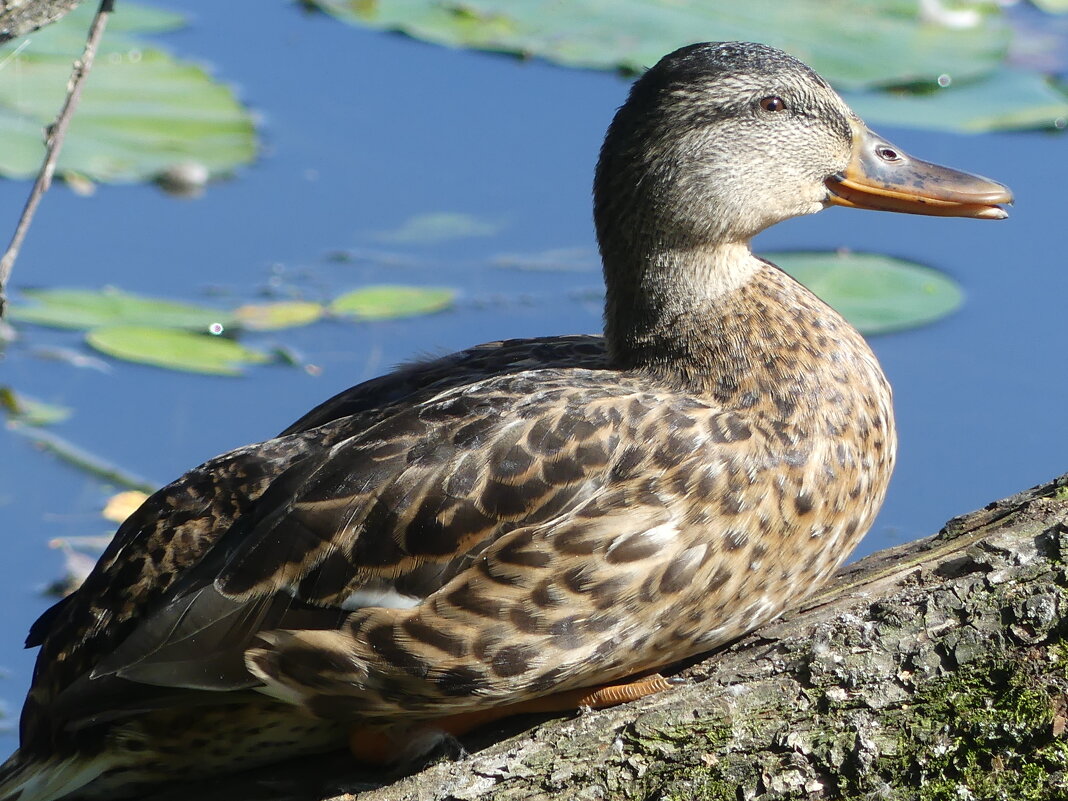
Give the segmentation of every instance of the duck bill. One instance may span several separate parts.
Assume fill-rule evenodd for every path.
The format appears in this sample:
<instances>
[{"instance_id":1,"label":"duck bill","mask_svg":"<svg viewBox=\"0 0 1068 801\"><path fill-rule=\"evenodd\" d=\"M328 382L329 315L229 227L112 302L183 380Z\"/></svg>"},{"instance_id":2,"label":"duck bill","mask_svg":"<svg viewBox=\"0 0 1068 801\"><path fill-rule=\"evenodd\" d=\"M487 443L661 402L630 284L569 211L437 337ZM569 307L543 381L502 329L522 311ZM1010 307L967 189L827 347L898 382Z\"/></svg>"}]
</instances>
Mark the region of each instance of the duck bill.
<instances>
[{"instance_id":1,"label":"duck bill","mask_svg":"<svg viewBox=\"0 0 1068 801\"><path fill-rule=\"evenodd\" d=\"M1013 195L1007 187L983 177L915 159L877 135L858 122L854 126L853 157L844 171L824 181L829 191L828 203L857 208L937 216L969 217L983 219L1003 219L1009 215L998 205L1012 203Z\"/></svg>"}]
</instances>

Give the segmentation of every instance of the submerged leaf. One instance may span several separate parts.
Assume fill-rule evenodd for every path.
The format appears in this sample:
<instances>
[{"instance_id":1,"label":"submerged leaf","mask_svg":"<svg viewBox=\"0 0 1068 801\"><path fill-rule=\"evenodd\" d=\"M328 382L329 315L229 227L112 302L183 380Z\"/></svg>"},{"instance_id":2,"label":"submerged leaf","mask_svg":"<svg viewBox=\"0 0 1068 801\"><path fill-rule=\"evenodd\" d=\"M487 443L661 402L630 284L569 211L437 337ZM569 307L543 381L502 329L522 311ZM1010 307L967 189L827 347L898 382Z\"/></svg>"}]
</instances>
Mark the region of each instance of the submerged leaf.
<instances>
[{"instance_id":1,"label":"submerged leaf","mask_svg":"<svg viewBox=\"0 0 1068 801\"><path fill-rule=\"evenodd\" d=\"M14 320L61 328L86 329L103 326L126 325L148 325L160 328L175 328L206 331L213 326L226 324L231 316L230 312L141 296L110 287L99 290L63 289L23 290L22 294L34 301L33 305L11 304L10 315Z\"/></svg>"},{"instance_id":2,"label":"submerged leaf","mask_svg":"<svg viewBox=\"0 0 1068 801\"><path fill-rule=\"evenodd\" d=\"M469 214L448 212L438 212L413 216L396 229L378 232L373 235L376 240L395 244L429 244L456 239L491 236L500 230L500 224L483 220Z\"/></svg>"},{"instance_id":3,"label":"submerged leaf","mask_svg":"<svg viewBox=\"0 0 1068 801\"><path fill-rule=\"evenodd\" d=\"M16 392L9 387L0 386L0 406L9 418L29 426L44 426L63 422L71 416L72 412L70 408L58 405L46 403Z\"/></svg>"},{"instance_id":4,"label":"submerged leaf","mask_svg":"<svg viewBox=\"0 0 1068 801\"><path fill-rule=\"evenodd\" d=\"M856 253L783 252L766 254L767 258L793 276L839 312L864 334L879 334L916 327L944 317L961 306L963 295L956 283L940 272L914 263L878 254Z\"/></svg>"},{"instance_id":5,"label":"submerged leaf","mask_svg":"<svg viewBox=\"0 0 1068 801\"><path fill-rule=\"evenodd\" d=\"M215 176L254 159L256 148L253 120L228 87L216 83L201 67L180 61L127 35L124 31L151 32L170 30L181 24L181 16L124 4L109 26L57 165L57 174L78 173L94 181L138 181L154 178L178 163L197 162ZM94 4L87 3L55 24L27 38L0 46L0 62L6 78L0 82L0 173L18 178L36 174L44 153L43 131L54 119L65 94L73 60L80 55Z\"/></svg>"},{"instance_id":6,"label":"submerged leaf","mask_svg":"<svg viewBox=\"0 0 1068 801\"><path fill-rule=\"evenodd\" d=\"M429 314L449 308L454 302L456 294L454 289L385 285L379 285L349 292L335 299L330 306L330 311L336 315L351 316L365 320L380 320Z\"/></svg>"},{"instance_id":7,"label":"submerged leaf","mask_svg":"<svg viewBox=\"0 0 1068 801\"><path fill-rule=\"evenodd\" d=\"M240 375L242 365L262 363L269 360L268 356L228 339L171 329L142 326L116 326L92 330L85 336L89 346L114 357L134 362L177 370L218 375Z\"/></svg>"}]
</instances>

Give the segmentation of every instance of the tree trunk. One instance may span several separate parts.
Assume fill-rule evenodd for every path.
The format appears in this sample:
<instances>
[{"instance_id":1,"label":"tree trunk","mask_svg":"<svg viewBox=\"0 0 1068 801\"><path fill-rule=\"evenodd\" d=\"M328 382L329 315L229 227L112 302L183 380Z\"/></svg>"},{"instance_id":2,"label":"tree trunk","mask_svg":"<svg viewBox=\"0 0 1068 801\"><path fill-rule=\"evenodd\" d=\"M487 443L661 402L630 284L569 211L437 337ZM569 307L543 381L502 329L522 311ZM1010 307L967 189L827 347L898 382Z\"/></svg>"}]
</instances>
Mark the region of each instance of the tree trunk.
<instances>
[{"instance_id":1,"label":"tree trunk","mask_svg":"<svg viewBox=\"0 0 1068 801\"><path fill-rule=\"evenodd\" d=\"M343 755L306 761L213 784L211 790L176 789L162 798L240 801L478 801L633 799L954 799L1068 799L1068 652L1062 643L1068 617L1068 474L1064 477L953 520L937 536L880 552L844 568L832 584L804 607L678 674L688 681L669 691L620 707L547 720L525 719L466 743L476 752L470 759L437 765L388 785L357 773Z\"/></svg>"}]
</instances>

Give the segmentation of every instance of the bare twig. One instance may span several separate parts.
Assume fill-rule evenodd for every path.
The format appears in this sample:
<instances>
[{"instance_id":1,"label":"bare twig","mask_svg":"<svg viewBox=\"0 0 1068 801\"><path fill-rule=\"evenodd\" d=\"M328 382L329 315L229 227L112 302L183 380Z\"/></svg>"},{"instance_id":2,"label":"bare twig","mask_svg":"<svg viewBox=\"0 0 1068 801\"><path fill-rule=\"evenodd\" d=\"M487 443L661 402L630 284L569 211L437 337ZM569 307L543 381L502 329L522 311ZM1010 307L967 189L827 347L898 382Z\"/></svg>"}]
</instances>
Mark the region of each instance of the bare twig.
<instances>
[{"instance_id":1,"label":"bare twig","mask_svg":"<svg viewBox=\"0 0 1068 801\"><path fill-rule=\"evenodd\" d=\"M6 288L12 269L42 196L51 184L57 160L69 125L79 101L82 89L91 68L110 13L114 7L114 0L102 0L91 25L82 57L74 64L65 103L56 120L48 129L45 158L8 248L0 262L0 320L3 316L6 305Z\"/></svg>"}]
</instances>

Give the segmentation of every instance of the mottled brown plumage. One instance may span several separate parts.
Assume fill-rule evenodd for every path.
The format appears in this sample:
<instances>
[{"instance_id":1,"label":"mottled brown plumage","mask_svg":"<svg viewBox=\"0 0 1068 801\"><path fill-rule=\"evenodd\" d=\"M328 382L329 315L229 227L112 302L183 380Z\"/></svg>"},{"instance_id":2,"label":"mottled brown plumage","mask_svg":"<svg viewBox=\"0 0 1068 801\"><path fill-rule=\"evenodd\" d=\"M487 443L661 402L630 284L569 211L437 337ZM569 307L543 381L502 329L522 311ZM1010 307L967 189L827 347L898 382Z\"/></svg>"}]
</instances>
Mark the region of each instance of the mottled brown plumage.
<instances>
[{"instance_id":1,"label":"mottled brown plumage","mask_svg":"<svg viewBox=\"0 0 1068 801\"><path fill-rule=\"evenodd\" d=\"M890 389L861 335L802 286L749 252L748 239L771 223L833 204L994 218L1009 195L996 184L915 161L898 166L824 81L791 57L761 45L727 44L684 47L640 79L609 129L595 181L595 214L607 285L606 334L494 343L401 370L349 390L314 410L274 439L219 456L156 493L124 524L82 589L41 616L27 642L42 647L21 723L21 746L0 775L0 798L118 797L147 783L228 770L341 744L350 724L417 728L436 718L618 680L710 649L771 619L824 583L869 527L882 501L896 451Z\"/></svg>"}]
</instances>

